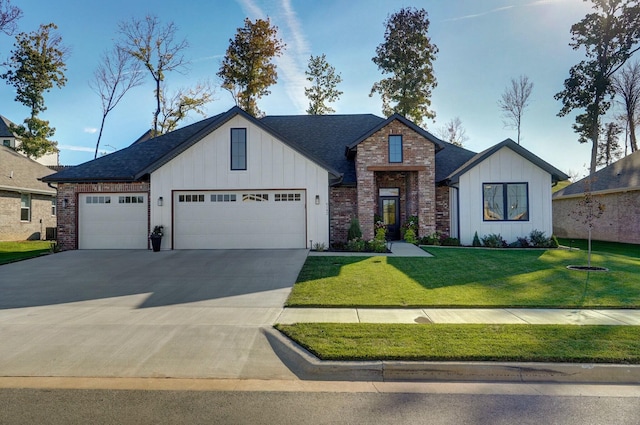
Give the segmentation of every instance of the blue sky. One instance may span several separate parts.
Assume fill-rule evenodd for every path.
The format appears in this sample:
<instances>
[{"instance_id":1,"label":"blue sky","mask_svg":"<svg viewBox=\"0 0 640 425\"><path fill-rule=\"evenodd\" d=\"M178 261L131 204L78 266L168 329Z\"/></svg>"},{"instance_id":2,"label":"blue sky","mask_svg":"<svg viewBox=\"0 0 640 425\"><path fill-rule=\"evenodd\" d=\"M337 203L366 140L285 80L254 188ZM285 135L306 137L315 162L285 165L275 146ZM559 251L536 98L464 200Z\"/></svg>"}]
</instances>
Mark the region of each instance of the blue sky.
<instances>
[{"instance_id":1,"label":"blue sky","mask_svg":"<svg viewBox=\"0 0 640 425\"><path fill-rule=\"evenodd\" d=\"M219 85L215 75L230 40L248 15L251 19L270 17L287 46L286 52L278 61L278 82L258 106L269 115L304 114L308 103L304 93L304 73L310 55L326 54L328 60L343 77L340 88L344 93L333 106L337 114L372 113L382 116L379 96L369 97L371 85L383 77L371 60L384 35L384 21L387 15L407 6L426 8L431 21L430 37L440 50L434 65L438 85L433 94L432 107L437 114L435 123L429 122L426 129L433 132L456 116L460 118L469 138L465 145L469 150L480 151L509 137L516 139L515 130L505 128L497 102L510 79L525 73L534 84L530 105L523 115L522 145L563 171L585 174L589 159L590 145L580 145L571 127L574 117L557 118L560 105L552 96L561 89L570 67L582 59L582 52L575 52L569 46L571 25L581 19L590 9L590 4L579 0L418 0L411 2L372 0L276 0L198 1L194 2L119 0L92 2L81 0L13 0L25 13L19 23L20 31L31 32L42 23L56 22L65 43L71 50L67 63L67 86L44 95L48 110L41 115L57 129L54 139L59 142L61 164L74 165L92 159L101 115L99 98L88 85L102 53L114 44L118 22L155 13L163 22L174 21L179 29L179 35L188 39L191 47L185 52L191 63L187 74L171 73L165 78L169 89L190 85L207 77ZM110 152L127 146L152 125L153 89L149 78L146 84L131 91L108 117L100 151ZM30 112L13 100L15 95L11 87L0 82L0 114L19 124ZM218 87L215 101L207 106L208 116L223 112L234 105L230 94ZM13 43L13 38L0 34L0 54L6 58ZM202 119L194 114L183 125Z\"/></svg>"}]
</instances>

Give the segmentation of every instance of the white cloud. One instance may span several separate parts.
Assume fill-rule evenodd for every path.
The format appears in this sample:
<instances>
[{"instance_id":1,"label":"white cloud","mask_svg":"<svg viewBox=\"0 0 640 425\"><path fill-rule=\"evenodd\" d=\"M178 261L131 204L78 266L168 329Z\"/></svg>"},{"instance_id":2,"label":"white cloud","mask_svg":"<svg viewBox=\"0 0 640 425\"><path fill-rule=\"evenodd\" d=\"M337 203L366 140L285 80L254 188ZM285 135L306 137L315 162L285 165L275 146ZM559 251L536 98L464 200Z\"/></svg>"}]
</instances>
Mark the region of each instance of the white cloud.
<instances>
[{"instance_id":1,"label":"white cloud","mask_svg":"<svg viewBox=\"0 0 640 425\"><path fill-rule=\"evenodd\" d=\"M80 146L68 145L57 145L57 148L61 150L75 151L84 152L95 152L95 148L93 147Z\"/></svg>"},{"instance_id":2,"label":"white cloud","mask_svg":"<svg viewBox=\"0 0 640 425\"><path fill-rule=\"evenodd\" d=\"M98 130L97 128L90 127L86 127L85 129L84 127L84 132L87 133L91 134L95 134Z\"/></svg>"}]
</instances>

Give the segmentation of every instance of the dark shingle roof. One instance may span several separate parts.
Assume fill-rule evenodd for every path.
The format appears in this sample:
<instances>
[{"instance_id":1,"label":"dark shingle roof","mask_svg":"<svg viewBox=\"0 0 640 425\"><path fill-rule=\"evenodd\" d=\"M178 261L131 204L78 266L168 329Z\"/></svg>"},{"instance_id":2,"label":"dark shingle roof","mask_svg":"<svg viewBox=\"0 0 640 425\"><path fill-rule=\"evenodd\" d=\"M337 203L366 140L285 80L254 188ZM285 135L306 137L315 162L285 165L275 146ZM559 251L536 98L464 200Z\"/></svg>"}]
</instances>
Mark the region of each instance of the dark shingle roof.
<instances>
[{"instance_id":1,"label":"dark shingle roof","mask_svg":"<svg viewBox=\"0 0 640 425\"><path fill-rule=\"evenodd\" d=\"M343 175L343 183L355 183L356 178L354 161L347 159L345 154L346 148L370 129L380 124L384 119L371 114L355 114L353 115L307 115L285 116L265 116L261 121L288 140L302 147L312 155L323 160Z\"/></svg>"},{"instance_id":2,"label":"dark shingle roof","mask_svg":"<svg viewBox=\"0 0 640 425\"><path fill-rule=\"evenodd\" d=\"M436 158L435 181L438 183L445 181L447 177L463 164L468 161L476 155L476 153L447 142L441 141L443 149L436 153Z\"/></svg>"},{"instance_id":3,"label":"dark shingle roof","mask_svg":"<svg viewBox=\"0 0 640 425\"><path fill-rule=\"evenodd\" d=\"M640 190L640 151L637 151L597 171L593 176L590 189L594 193L603 192L608 193L620 191L636 190ZM553 195L554 198L575 195L580 195L584 193L589 177L585 177L579 181L572 184L560 190Z\"/></svg>"},{"instance_id":4,"label":"dark shingle roof","mask_svg":"<svg viewBox=\"0 0 640 425\"><path fill-rule=\"evenodd\" d=\"M476 165L502 148L506 147L510 149L535 165L551 174L553 181L567 180L569 177L564 173L543 160L537 156L516 143L516 142L510 139L505 139L505 140L477 154L447 176L447 179L453 182L456 182L460 176Z\"/></svg>"},{"instance_id":5,"label":"dark shingle roof","mask_svg":"<svg viewBox=\"0 0 640 425\"><path fill-rule=\"evenodd\" d=\"M0 189L11 191L48 194L55 195L56 191L38 179L53 173L54 171L43 165L32 160L17 152L12 148L0 145Z\"/></svg>"},{"instance_id":6,"label":"dark shingle roof","mask_svg":"<svg viewBox=\"0 0 640 425\"><path fill-rule=\"evenodd\" d=\"M0 137L15 137L14 133L10 130L10 125L16 125L5 117L0 115Z\"/></svg>"}]
</instances>

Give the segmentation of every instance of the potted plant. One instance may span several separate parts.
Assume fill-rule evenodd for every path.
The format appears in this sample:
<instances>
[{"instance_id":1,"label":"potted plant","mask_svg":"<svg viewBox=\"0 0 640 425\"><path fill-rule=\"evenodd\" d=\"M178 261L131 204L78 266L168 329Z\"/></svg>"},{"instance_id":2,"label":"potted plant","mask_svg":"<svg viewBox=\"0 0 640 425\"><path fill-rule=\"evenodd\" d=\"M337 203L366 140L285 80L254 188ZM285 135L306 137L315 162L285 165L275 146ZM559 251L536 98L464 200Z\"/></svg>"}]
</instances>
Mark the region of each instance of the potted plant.
<instances>
[{"instance_id":1,"label":"potted plant","mask_svg":"<svg viewBox=\"0 0 640 425\"><path fill-rule=\"evenodd\" d=\"M163 234L163 226L161 225L156 225L150 235L149 238L151 241L153 251L156 252L160 251L161 241Z\"/></svg>"}]
</instances>

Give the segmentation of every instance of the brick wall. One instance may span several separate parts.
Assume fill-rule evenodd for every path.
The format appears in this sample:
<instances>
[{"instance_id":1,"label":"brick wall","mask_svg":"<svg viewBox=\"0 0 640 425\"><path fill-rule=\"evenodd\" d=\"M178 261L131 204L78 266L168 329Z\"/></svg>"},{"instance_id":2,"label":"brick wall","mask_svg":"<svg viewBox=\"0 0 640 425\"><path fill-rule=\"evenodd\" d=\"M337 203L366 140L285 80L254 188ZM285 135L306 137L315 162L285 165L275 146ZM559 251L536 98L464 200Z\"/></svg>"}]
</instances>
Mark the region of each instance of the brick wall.
<instances>
[{"instance_id":1,"label":"brick wall","mask_svg":"<svg viewBox=\"0 0 640 425\"><path fill-rule=\"evenodd\" d=\"M32 239L45 239L47 227L56 227L56 216L52 214L52 196L46 195L31 194L31 219L28 221L21 221L21 193L6 191L0 191L0 240L13 241Z\"/></svg>"},{"instance_id":2,"label":"brick wall","mask_svg":"<svg viewBox=\"0 0 640 425\"><path fill-rule=\"evenodd\" d=\"M332 187L330 190L330 243L341 242L347 242L348 229L350 225L351 219L357 217L357 191L355 187Z\"/></svg>"},{"instance_id":3,"label":"brick wall","mask_svg":"<svg viewBox=\"0 0 640 425\"><path fill-rule=\"evenodd\" d=\"M595 196L593 197L606 206L602 216L594 221L594 227L592 231L592 239L597 240L627 243L640 244L640 221L637 216L640 209L640 190ZM559 237L565 238L588 239L588 227L580 220L575 219L575 212L578 208L577 203L583 198L554 199L552 204L553 210L553 233Z\"/></svg>"},{"instance_id":4,"label":"brick wall","mask_svg":"<svg viewBox=\"0 0 640 425\"><path fill-rule=\"evenodd\" d=\"M112 183L58 183L58 190L57 206L58 212L58 244L62 250L68 250L77 249L78 245L77 235L78 221L78 195L81 193L111 193L144 192L149 193L150 186L148 182L114 182ZM67 207L63 206L66 199Z\"/></svg>"},{"instance_id":5,"label":"brick wall","mask_svg":"<svg viewBox=\"0 0 640 425\"><path fill-rule=\"evenodd\" d=\"M435 145L407 127L399 121L395 120L359 144L357 148L356 165L358 196L358 215L363 233L363 238L370 240L373 236L373 217L378 211L378 181L375 174L381 175L381 179L398 179L392 175L404 166L427 166L425 171L409 171L409 193L405 193L405 202L409 201L409 211L415 211L419 218L419 235L425 235L435 232ZM403 160L401 164L389 163L388 152L388 135L403 135ZM387 172L373 171L367 170L371 166L394 166L396 170ZM407 207L400 216L406 219ZM393 173L384 178L382 173ZM405 191L407 186L403 185Z\"/></svg>"},{"instance_id":6,"label":"brick wall","mask_svg":"<svg viewBox=\"0 0 640 425\"><path fill-rule=\"evenodd\" d=\"M441 187L436 187L436 230L442 234L449 236L451 231L450 226L450 208L449 187Z\"/></svg>"}]
</instances>

